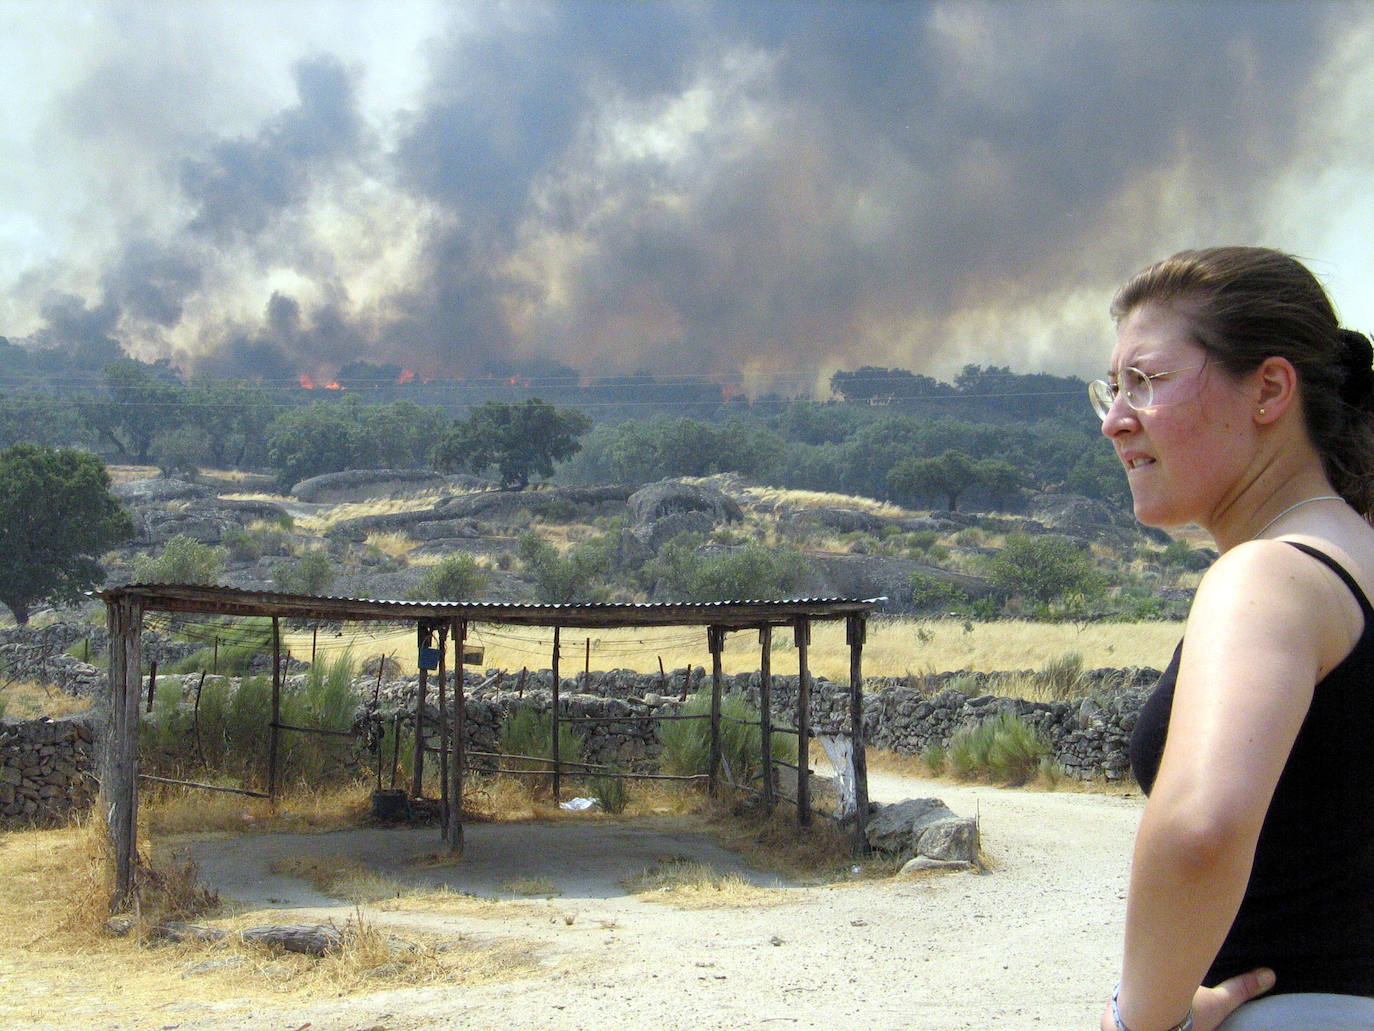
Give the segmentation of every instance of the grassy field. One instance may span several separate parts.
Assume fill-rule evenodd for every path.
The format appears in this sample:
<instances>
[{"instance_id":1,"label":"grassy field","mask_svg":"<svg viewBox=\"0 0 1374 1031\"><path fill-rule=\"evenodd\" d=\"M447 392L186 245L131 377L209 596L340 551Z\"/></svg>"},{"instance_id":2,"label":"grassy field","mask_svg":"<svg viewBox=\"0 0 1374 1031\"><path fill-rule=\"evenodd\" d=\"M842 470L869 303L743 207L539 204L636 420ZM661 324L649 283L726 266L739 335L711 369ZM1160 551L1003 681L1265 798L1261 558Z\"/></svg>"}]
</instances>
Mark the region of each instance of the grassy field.
<instances>
[{"instance_id":1,"label":"grassy field","mask_svg":"<svg viewBox=\"0 0 1374 1031\"><path fill-rule=\"evenodd\" d=\"M1036 669L1072 654L1080 655L1084 668L1143 666L1163 667L1181 633L1181 624L1168 622L1070 624L1017 621L974 623L952 620L877 619L871 622L863 654L864 676L904 676L956 670L991 672ZM680 669L688 665L710 667L705 628L648 628L597 631L590 635L567 630L560 637L560 672L571 677L590 663L592 670L626 669L647 672ZM483 647L479 670L500 669L517 676L520 670L549 668L552 656L552 630L479 624L470 627L468 644ZM314 639L315 650L321 659L347 647L357 662L383 653L395 659L407 674L416 671L416 646L414 629L366 634L346 631L342 636ZM834 680L849 678L849 653L842 623L815 624L808 658L812 674ZM758 635L751 632L729 635L722 661L727 673L750 672L759 669ZM796 650L790 632L774 631L772 668L779 676L796 672ZM288 635L285 645L296 657L309 658L313 644L310 632Z\"/></svg>"}]
</instances>

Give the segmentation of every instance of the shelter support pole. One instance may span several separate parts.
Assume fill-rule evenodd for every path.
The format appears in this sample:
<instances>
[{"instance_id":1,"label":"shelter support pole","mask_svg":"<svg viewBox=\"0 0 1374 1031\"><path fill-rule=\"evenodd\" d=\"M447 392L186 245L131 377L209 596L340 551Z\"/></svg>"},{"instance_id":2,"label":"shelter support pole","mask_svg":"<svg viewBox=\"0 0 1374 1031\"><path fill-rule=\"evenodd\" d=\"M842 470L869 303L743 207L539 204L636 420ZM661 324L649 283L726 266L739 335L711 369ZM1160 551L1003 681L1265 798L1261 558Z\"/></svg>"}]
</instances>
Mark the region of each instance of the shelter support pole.
<instances>
[{"instance_id":1,"label":"shelter support pole","mask_svg":"<svg viewBox=\"0 0 1374 1031\"><path fill-rule=\"evenodd\" d=\"M869 806L863 708L862 652L866 637L866 619L860 615L852 615L846 618L846 636L850 651L850 718L852 737L852 771L856 803L854 848L856 853L868 850L865 832Z\"/></svg>"},{"instance_id":2,"label":"shelter support pole","mask_svg":"<svg viewBox=\"0 0 1374 1031\"><path fill-rule=\"evenodd\" d=\"M797 818L799 826L808 826L811 822L811 792L809 763L810 723L810 677L808 665L808 651L811 635L810 621L804 617L796 620L794 627L794 635L798 656L798 698L797 721L798 739L797 762Z\"/></svg>"},{"instance_id":3,"label":"shelter support pole","mask_svg":"<svg viewBox=\"0 0 1374 1031\"><path fill-rule=\"evenodd\" d=\"M561 802L561 762L559 742L560 716L560 680L559 663L560 641L560 627L555 625L553 629L553 648L551 664L552 683L551 702L551 717L550 722L552 738L551 745L551 753L553 761L552 788L554 804Z\"/></svg>"},{"instance_id":4,"label":"shelter support pole","mask_svg":"<svg viewBox=\"0 0 1374 1031\"><path fill-rule=\"evenodd\" d=\"M708 646L712 660L712 685L710 711L710 722L708 784L710 794L714 796L718 793L721 758L721 706L723 679L722 656L724 647L725 629L720 626L709 626L708 631Z\"/></svg>"},{"instance_id":5,"label":"shelter support pole","mask_svg":"<svg viewBox=\"0 0 1374 1031\"><path fill-rule=\"evenodd\" d=\"M269 730L268 781L268 799L275 803L279 752L279 726L281 718L281 647L279 617L272 616L273 675L272 677L271 724Z\"/></svg>"},{"instance_id":6,"label":"shelter support pole","mask_svg":"<svg viewBox=\"0 0 1374 1031\"><path fill-rule=\"evenodd\" d=\"M107 619L110 641L109 681L110 687L110 718L106 733L102 780L107 826L115 868L111 910L118 910L130 904L134 899L136 860L137 769L137 739L141 690L140 653L143 607L138 603L125 598L107 606Z\"/></svg>"},{"instance_id":7,"label":"shelter support pole","mask_svg":"<svg viewBox=\"0 0 1374 1031\"><path fill-rule=\"evenodd\" d=\"M427 694L428 671L424 662L419 662L417 690L415 706L414 727L415 738L412 764L413 769L411 796L419 799L423 794L424 744L425 740L424 727L424 713ZM417 657L423 649L430 646L432 633L424 623L417 623Z\"/></svg>"},{"instance_id":8,"label":"shelter support pole","mask_svg":"<svg viewBox=\"0 0 1374 1031\"><path fill-rule=\"evenodd\" d=\"M463 658L468 622L461 620L453 623L454 665L453 759L450 769L450 805L448 814L446 839L449 853L461 854L463 846L462 804L465 768L465 720L466 712Z\"/></svg>"},{"instance_id":9,"label":"shelter support pole","mask_svg":"<svg viewBox=\"0 0 1374 1031\"><path fill-rule=\"evenodd\" d=\"M448 629L446 625L439 625L438 630L438 659L437 680L440 739L440 770L441 808L444 829L448 826L452 804L449 788L450 752L450 725L447 713L447 683L446 648Z\"/></svg>"},{"instance_id":10,"label":"shelter support pole","mask_svg":"<svg viewBox=\"0 0 1374 1031\"><path fill-rule=\"evenodd\" d=\"M761 743L762 795L765 811L770 814L774 811L776 801L774 785L774 769L772 761L772 729L771 706L772 685L771 662L771 647L772 627L768 623L759 628L760 652L760 690L759 694Z\"/></svg>"}]
</instances>

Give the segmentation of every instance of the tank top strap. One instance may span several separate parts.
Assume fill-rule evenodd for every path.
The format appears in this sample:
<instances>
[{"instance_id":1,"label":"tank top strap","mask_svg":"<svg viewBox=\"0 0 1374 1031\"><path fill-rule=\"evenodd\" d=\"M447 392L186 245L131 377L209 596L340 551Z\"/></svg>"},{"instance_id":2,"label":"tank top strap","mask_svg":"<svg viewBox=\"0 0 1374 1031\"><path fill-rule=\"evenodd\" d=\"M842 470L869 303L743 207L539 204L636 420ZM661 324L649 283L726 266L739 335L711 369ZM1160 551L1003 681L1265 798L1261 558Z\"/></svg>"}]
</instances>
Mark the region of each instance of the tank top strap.
<instances>
[{"instance_id":1,"label":"tank top strap","mask_svg":"<svg viewBox=\"0 0 1374 1031\"><path fill-rule=\"evenodd\" d=\"M1309 545L1294 541L1284 541L1286 543L1320 561L1335 573L1349 588L1359 604L1367 623L1374 622L1374 609L1363 590L1353 576L1331 556Z\"/></svg>"}]
</instances>

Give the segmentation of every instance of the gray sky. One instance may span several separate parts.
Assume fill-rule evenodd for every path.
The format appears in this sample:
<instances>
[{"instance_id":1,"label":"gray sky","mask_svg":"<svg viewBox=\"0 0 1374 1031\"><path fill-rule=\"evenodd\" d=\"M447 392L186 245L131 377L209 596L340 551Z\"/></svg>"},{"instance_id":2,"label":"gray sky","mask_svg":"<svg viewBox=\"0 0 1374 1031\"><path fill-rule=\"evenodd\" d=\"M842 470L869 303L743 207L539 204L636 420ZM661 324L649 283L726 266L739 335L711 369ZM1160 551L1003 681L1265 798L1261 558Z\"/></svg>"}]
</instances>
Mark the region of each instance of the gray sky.
<instances>
[{"instance_id":1,"label":"gray sky","mask_svg":"<svg viewBox=\"0 0 1374 1031\"><path fill-rule=\"evenodd\" d=\"M1300 2L801 2L421 2L417 0L151 0L108 2L0 0L0 335L45 347L113 339L140 358L170 357L189 371L320 379L353 358L395 363L421 375L476 377L568 365L588 375L636 372L721 378L745 390L822 386L834 370L888 364L947 379L967 362L1065 374L1097 373L1109 348L1108 298L1131 271L1182 247L1255 242L1299 253L1327 284L1347 325L1374 329L1374 4Z\"/></svg>"}]
</instances>

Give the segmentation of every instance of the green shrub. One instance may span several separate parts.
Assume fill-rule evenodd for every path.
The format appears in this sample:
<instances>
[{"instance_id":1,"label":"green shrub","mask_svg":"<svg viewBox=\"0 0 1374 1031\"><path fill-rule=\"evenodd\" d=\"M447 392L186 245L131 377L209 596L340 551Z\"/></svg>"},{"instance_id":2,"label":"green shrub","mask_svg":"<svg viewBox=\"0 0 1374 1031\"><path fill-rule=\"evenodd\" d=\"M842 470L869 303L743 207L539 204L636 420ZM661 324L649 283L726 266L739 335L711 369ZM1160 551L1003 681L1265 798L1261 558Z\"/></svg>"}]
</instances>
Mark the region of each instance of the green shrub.
<instances>
[{"instance_id":1,"label":"green shrub","mask_svg":"<svg viewBox=\"0 0 1374 1031\"><path fill-rule=\"evenodd\" d=\"M918 611L949 611L958 612L965 611L968 607L970 599L968 593L953 583L916 571L910 579L912 606Z\"/></svg>"},{"instance_id":2,"label":"green shrub","mask_svg":"<svg viewBox=\"0 0 1374 1031\"><path fill-rule=\"evenodd\" d=\"M954 735L948 748L948 762L954 774L962 779L985 779L1011 786L1023 784L1034 778L1039 771L1042 759L1050 754L1049 745L1019 717L1008 713L1003 713L970 727L963 728Z\"/></svg>"},{"instance_id":3,"label":"green shrub","mask_svg":"<svg viewBox=\"0 0 1374 1031\"><path fill-rule=\"evenodd\" d=\"M285 556L290 553L290 540L289 527L282 527L278 523L250 528L239 526L233 527L225 534L223 541L230 557L238 561L255 561L267 555Z\"/></svg>"},{"instance_id":4,"label":"green shrub","mask_svg":"<svg viewBox=\"0 0 1374 1031\"><path fill-rule=\"evenodd\" d=\"M551 760L553 755L552 742L553 738L551 713L523 707L503 722L498 740L498 748L504 757L500 764L505 768L542 774L529 778L536 790L552 790L552 763L536 760ZM559 761L581 762L583 756L583 742L570 723L559 722Z\"/></svg>"},{"instance_id":5,"label":"green shrub","mask_svg":"<svg viewBox=\"0 0 1374 1031\"><path fill-rule=\"evenodd\" d=\"M713 602L747 600L775 600L793 595L809 573L808 563L800 551L767 548L754 544L716 553L702 553L700 534L679 534L666 543L655 558L643 567L640 580L659 595L689 602Z\"/></svg>"},{"instance_id":6,"label":"green shrub","mask_svg":"<svg viewBox=\"0 0 1374 1031\"><path fill-rule=\"evenodd\" d=\"M211 584L223 573L226 557L226 549L201 543L184 535L176 535L169 539L159 553L146 555L134 563L132 574L135 581L145 583L182 584Z\"/></svg>"},{"instance_id":7,"label":"green shrub","mask_svg":"<svg viewBox=\"0 0 1374 1031\"><path fill-rule=\"evenodd\" d=\"M629 782L624 777L601 774L589 778L587 785L589 793L597 799L603 811L613 814L624 813L630 798ZM614 773L624 772L617 769Z\"/></svg>"},{"instance_id":8,"label":"green shrub","mask_svg":"<svg viewBox=\"0 0 1374 1031\"><path fill-rule=\"evenodd\" d=\"M471 554L459 553L444 558L427 569L420 580L407 596L413 600L442 601L470 601L485 587L487 576Z\"/></svg>"},{"instance_id":9,"label":"green shrub","mask_svg":"<svg viewBox=\"0 0 1374 1031\"><path fill-rule=\"evenodd\" d=\"M938 776L944 774L947 764L947 751L943 745L933 742L922 751L920 757L923 764L931 775Z\"/></svg>"},{"instance_id":10,"label":"green shrub","mask_svg":"<svg viewBox=\"0 0 1374 1031\"><path fill-rule=\"evenodd\" d=\"M665 772L681 776L705 775L709 773L710 745L710 692L697 692L683 704L679 714L696 718L666 721L661 724L660 735L663 745L662 763ZM722 756L729 769L730 776L737 784L750 785L761 778L762 760L760 714L743 694L736 692L722 694L720 731ZM772 740L773 758L795 761L795 738L785 734L775 734Z\"/></svg>"},{"instance_id":11,"label":"green shrub","mask_svg":"<svg viewBox=\"0 0 1374 1031\"><path fill-rule=\"evenodd\" d=\"M337 573L336 564L324 550L316 549L307 552L299 557L277 565L273 571L273 580L278 590L288 593L312 595L321 595L334 583Z\"/></svg>"}]
</instances>

